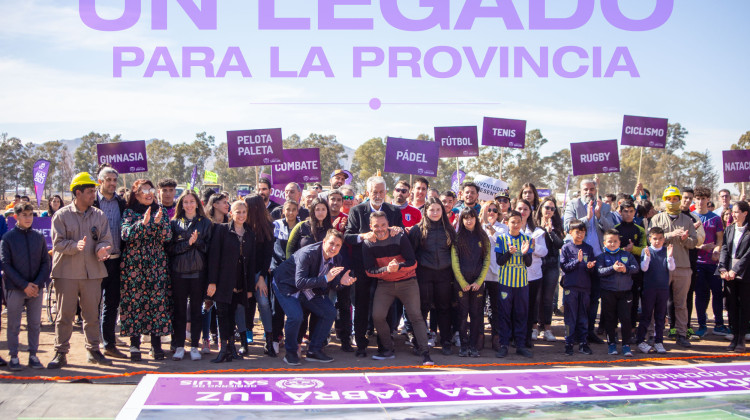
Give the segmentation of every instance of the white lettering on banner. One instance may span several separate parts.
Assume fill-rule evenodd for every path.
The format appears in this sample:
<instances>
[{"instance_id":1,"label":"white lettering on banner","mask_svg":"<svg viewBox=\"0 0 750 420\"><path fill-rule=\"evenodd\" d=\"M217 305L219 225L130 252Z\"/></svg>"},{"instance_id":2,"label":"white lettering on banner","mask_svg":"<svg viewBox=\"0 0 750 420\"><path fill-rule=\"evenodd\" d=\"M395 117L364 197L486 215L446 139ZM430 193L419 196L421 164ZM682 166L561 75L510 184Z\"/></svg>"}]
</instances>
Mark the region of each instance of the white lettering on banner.
<instances>
[{"instance_id":1,"label":"white lettering on banner","mask_svg":"<svg viewBox=\"0 0 750 420\"><path fill-rule=\"evenodd\" d=\"M99 159L100 164L108 163L127 162L141 161L145 160L142 153L136 153L120 154L106 155L100 156Z\"/></svg>"},{"instance_id":2,"label":"white lettering on banner","mask_svg":"<svg viewBox=\"0 0 750 420\"><path fill-rule=\"evenodd\" d=\"M516 131L515 129L511 129L493 128L493 133L495 136L510 137L515 137L516 135Z\"/></svg>"},{"instance_id":3,"label":"white lettering on banner","mask_svg":"<svg viewBox=\"0 0 750 420\"><path fill-rule=\"evenodd\" d=\"M46 174L43 172L39 172L37 173L36 173L34 178L34 182L39 183L44 183L46 179Z\"/></svg>"},{"instance_id":4,"label":"white lettering on banner","mask_svg":"<svg viewBox=\"0 0 750 420\"><path fill-rule=\"evenodd\" d=\"M238 136L237 139L238 144L246 144L244 145L258 144L271 143L273 140L270 134L261 134L253 136L248 135L246 136Z\"/></svg>"},{"instance_id":5,"label":"white lettering on banner","mask_svg":"<svg viewBox=\"0 0 750 420\"><path fill-rule=\"evenodd\" d=\"M724 170L727 171L750 170L750 162L725 162L724 165Z\"/></svg>"},{"instance_id":6,"label":"white lettering on banner","mask_svg":"<svg viewBox=\"0 0 750 420\"><path fill-rule=\"evenodd\" d=\"M250 156L257 155L274 154L272 146L259 145L261 146L239 147L238 150L238 156Z\"/></svg>"},{"instance_id":7,"label":"white lettering on banner","mask_svg":"<svg viewBox=\"0 0 750 420\"><path fill-rule=\"evenodd\" d=\"M407 149L403 151L397 151L396 156L396 160L402 160L411 162L422 163L427 163L426 154L422 153L409 152Z\"/></svg>"},{"instance_id":8,"label":"white lettering on banner","mask_svg":"<svg viewBox=\"0 0 750 420\"><path fill-rule=\"evenodd\" d=\"M665 135L664 129L647 127L627 126L625 129L625 133L631 135L651 136L656 137L664 137Z\"/></svg>"},{"instance_id":9,"label":"white lettering on banner","mask_svg":"<svg viewBox=\"0 0 750 420\"><path fill-rule=\"evenodd\" d=\"M461 137L463 138L449 137L441 138L441 146L469 146L473 145L471 138Z\"/></svg>"},{"instance_id":10,"label":"white lettering on banner","mask_svg":"<svg viewBox=\"0 0 750 420\"><path fill-rule=\"evenodd\" d=\"M312 160L306 161L299 161L279 163L274 165L274 171L287 171L294 170L298 171L303 170L318 170L318 161Z\"/></svg>"},{"instance_id":11,"label":"white lettering on banner","mask_svg":"<svg viewBox=\"0 0 750 420\"><path fill-rule=\"evenodd\" d=\"M583 154L580 156L580 160L582 163L597 162L603 162L609 160L610 152L602 153L597 153Z\"/></svg>"}]
</instances>

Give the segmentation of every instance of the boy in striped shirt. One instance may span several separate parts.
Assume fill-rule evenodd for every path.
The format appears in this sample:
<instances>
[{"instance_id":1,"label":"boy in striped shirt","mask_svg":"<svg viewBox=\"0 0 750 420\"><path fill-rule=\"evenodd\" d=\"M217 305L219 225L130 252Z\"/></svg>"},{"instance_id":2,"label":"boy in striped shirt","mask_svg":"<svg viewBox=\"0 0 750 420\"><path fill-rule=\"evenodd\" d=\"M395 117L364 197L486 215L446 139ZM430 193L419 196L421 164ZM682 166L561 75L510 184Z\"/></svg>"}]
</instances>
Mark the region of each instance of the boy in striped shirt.
<instances>
[{"instance_id":1,"label":"boy in striped shirt","mask_svg":"<svg viewBox=\"0 0 750 420\"><path fill-rule=\"evenodd\" d=\"M527 236L521 233L522 218L521 214L511 210L508 214L508 222L509 232L501 235L497 238L495 248L497 262L500 269L498 276L499 282L499 294L500 347L495 357L503 358L507 356L510 339L512 332L517 348L517 354L527 357L533 357L532 352L523 346L526 340L526 325L528 316L529 292L527 273L527 267L532 264L533 240Z\"/></svg>"}]
</instances>

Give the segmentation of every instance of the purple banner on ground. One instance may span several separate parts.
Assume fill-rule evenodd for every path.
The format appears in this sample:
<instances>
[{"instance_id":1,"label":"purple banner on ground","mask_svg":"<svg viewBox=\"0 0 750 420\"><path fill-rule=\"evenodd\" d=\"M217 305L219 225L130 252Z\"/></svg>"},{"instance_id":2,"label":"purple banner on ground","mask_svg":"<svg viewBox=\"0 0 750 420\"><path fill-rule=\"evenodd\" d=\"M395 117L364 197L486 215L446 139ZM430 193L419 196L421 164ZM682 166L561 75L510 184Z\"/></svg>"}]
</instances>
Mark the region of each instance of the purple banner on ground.
<instances>
[{"instance_id":1,"label":"purple banner on ground","mask_svg":"<svg viewBox=\"0 0 750 420\"><path fill-rule=\"evenodd\" d=\"M482 146L491 146L517 148L525 148L526 120L518 120L497 118L485 117L483 125L482 142Z\"/></svg>"},{"instance_id":2,"label":"purple banner on ground","mask_svg":"<svg viewBox=\"0 0 750 420\"><path fill-rule=\"evenodd\" d=\"M724 183L746 182L750 181L750 150L729 150L722 152L723 162L723 166Z\"/></svg>"},{"instance_id":3,"label":"purple banner on ground","mask_svg":"<svg viewBox=\"0 0 750 420\"><path fill-rule=\"evenodd\" d=\"M50 163L48 160L40 159L35 162L33 166L33 174L34 186L35 194L37 202L37 207L40 207L41 200L44 193L44 189L48 173L50 167Z\"/></svg>"},{"instance_id":4,"label":"purple banner on ground","mask_svg":"<svg viewBox=\"0 0 750 420\"><path fill-rule=\"evenodd\" d=\"M35 216L32 223L32 229L42 234L45 238L47 249L51 250L53 245L52 240L51 225L52 217L43 217ZM9 230L14 228L17 222L16 217L11 217L7 219L7 225Z\"/></svg>"},{"instance_id":5,"label":"purple banner on ground","mask_svg":"<svg viewBox=\"0 0 750 420\"><path fill-rule=\"evenodd\" d=\"M623 127L621 141L622 146L634 146L660 148L665 148L666 144L668 128L668 120L664 118L658 118L634 116L625 115L623 121Z\"/></svg>"},{"instance_id":6,"label":"purple banner on ground","mask_svg":"<svg viewBox=\"0 0 750 420\"><path fill-rule=\"evenodd\" d=\"M106 163L110 164L120 173L131 173L148 172L146 145L146 141L137 141L97 144L97 153L99 165Z\"/></svg>"},{"instance_id":7,"label":"purple banner on ground","mask_svg":"<svg viewBox=\"0 0 750 420\"><path fill-rule=\"evenodd\" d=\"M239 167L260 166L269 165L282 162L284 158L283 153L283 141L281 128L267 129L227 131L228 167Z\"/></svg>"},{"instance_id":8,"label":"purple banner on ground","mask_svg":"<svg viewBox=\"0 0 750 420\"><path fill-rule=\"evenodd\" d=\"M387 137L384 170L386 172L419 175L432 177L436 176L439 158L439 150L440 146L437 142Z\"/></svg>"},{"instance_id":9,"label":"purple banner on ground","mask_svg":"<svg viewBox=\"0 0 750 420\"><path fill-rule=\"evenodd\" d=\"M451 180L451 189L454 193L458 193L459 190L461 185L464 181L466 177L466 173L464 171L458 170L453 172Z\"/></svg>"},{"instance_id":10,"label":"purple banner on ground","mask_svg":"<svg viewBox=\"0 0 750 420\"><path fill-rule=\"evenodd\" d=\"M465 157L479 156L478 145L478 132L476 126L463 126L459 127L434 127L435 140L439 145L439 158Z\"/></svg>"},{"instance_id":11,"label":"purple banner on ground","mask_svg":"<svg viewBox=\"0 0 750 420\"><path fill-rule=\"evenodd\" d=\"M303 149L287 149L283 150L283 158L281 163L272 164L272 170L273 182L276 184L286 184L290 182L306 183L311 182L321 182L320 151L318 148L307 148Z\"/></svg>"},{"instance_id":12,"label":"purple banner on ground","mask_svg":"<svg viewBox=\"0 0 750 420\"><path fill-rule=\"evenodd\" d=\"M722 395L730 393L750 393L750 364L745 363L670 366L662 367L514 370L475 372L443 372L377 373L296 375L147 375L124 408L131 409L137 403L142 408L178 408L182 409L212 407L218 408L265 409L355 408L360 407L535 402L541 399L557 401L578 401L688 397L703 395Z\"/></svg>"},{"instance_id":13,"label":"purple banner on ground","mask_svg":"<svg viewBox=\"0 0 750 420\"><path fill-rule=\"evenodd\" d=\"M620 172L620 165L617 140L604 140L602 141L596 141L576 143L570 143L573 172L574 176L603 173Z\"/></svg>"}]
</instances>

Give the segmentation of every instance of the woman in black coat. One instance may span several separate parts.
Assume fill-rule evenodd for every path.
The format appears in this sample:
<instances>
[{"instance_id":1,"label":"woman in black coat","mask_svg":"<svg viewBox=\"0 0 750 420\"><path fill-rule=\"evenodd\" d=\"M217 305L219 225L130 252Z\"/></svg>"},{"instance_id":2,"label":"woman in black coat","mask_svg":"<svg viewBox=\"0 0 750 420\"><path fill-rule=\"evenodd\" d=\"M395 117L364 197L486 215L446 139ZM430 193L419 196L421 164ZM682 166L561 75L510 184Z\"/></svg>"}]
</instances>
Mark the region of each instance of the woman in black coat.
<instances>
[{"instance_id":1,"label":"woman in black coat","mask_svg":"<svg viewBox=\"0 0 750 420\"><path fill-rule=\"evenodd\" d=\"M721 278L725 281L727 306L729 317L729 323L734 337L726 351L744 353L746 348L745 337L750 316L750 235L747 231L750 206L746 201L739 201L732 206L732 215L734 223L727 227L717 270Z\"/></svg>"},{"instance_id":2,"label":"woman in black coat","mask_svg":"<svg viewBox=\"0 0 750 420\"><path fill-rule=\"evenodd\" d=\"M255 235L247 223L247 206L244 201L235 201L231 208L232 222L216 226L212 243L212 251L209 257L209 282L207 295L213 298L216 303L221 343L219 355L212 362L216 363L232 361L233 358L240 358L234 346L234 316L238 305L248 306L248 298L252 296L255 283L254 279L256 243Z\"/></svg>"}]
</instances>

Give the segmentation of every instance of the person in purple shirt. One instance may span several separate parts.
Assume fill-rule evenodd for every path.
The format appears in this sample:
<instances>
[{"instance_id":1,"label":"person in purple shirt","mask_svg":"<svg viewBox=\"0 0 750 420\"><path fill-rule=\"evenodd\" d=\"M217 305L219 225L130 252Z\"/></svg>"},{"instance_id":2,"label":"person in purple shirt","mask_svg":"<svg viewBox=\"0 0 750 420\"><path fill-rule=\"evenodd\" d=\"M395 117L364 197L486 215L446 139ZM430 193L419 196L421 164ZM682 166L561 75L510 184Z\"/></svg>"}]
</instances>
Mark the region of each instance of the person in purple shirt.
<instances>
[{"instance_id":1,"label":"person in purple shirt","mask_svg":"<svg viewBox=\"0 0 750 420\"><path fill-rule=\"evenodd\" d=\"M705 187L696 187L694 200L696 212L700 218L705 232L705 241L698 249L695 292L695 303L699 327L695 334L703 338L707 331L707 316L706 311L710 300L712 304L712 309L715 316L713 334L725 336L729 333L729 329L724 325L723 312L723 283L720 277L715 274L719 258L724 235L724 228L720 217L710 211L708 205L711 198L711 190Z\"/></svg>"}]
</instances>

